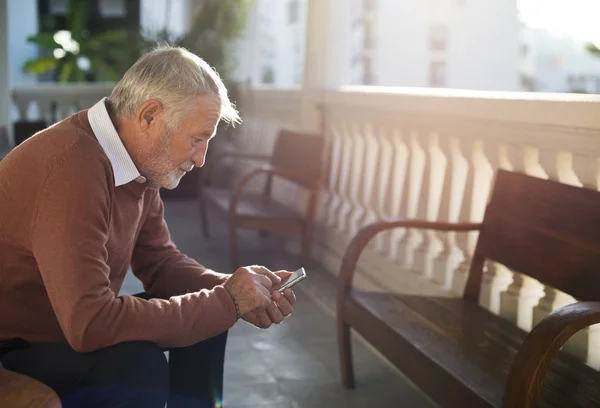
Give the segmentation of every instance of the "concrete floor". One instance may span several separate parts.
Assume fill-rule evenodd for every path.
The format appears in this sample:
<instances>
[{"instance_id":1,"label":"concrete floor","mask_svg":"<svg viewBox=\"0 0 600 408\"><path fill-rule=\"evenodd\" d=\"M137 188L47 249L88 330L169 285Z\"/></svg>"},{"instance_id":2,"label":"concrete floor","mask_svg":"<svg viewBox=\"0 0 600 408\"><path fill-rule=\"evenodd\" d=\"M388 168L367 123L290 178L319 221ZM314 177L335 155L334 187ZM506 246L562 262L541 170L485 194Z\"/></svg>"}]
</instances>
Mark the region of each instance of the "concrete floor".
<instances>
[{"instance_id":1,"label":"concrete floor","mask_svg":"<svg viewBox=\"0 0 600 408\"><path fill-rule=\"evenodd\" d=\"M335 282L333 276L319 267L307 269L308 279L296 286L295 291L298 300L293 315L280 325L264 330L258 329L244 322L239 322L231 329L226 352L224 406L228 408L247 408L252 407L275 408L366 407L436 407L434 403L360 339L354 335L354 355L357 389L347 391L341 384L339 378L334 314ZM189 201L167 201L165 215L174 241L183 252L214 270L230 272L225 224L222 219L211 219L211 239L205 240L201 233L197 204ZM300 265L297 258L284 252L276 236L261 240L255 231L245 231L240 234L240 246L243 264L262 264L273 270L280 269L296 270ZM134 276L128 276L121 293L137 293L143 290Z\"/></svg>"}]
</instances>

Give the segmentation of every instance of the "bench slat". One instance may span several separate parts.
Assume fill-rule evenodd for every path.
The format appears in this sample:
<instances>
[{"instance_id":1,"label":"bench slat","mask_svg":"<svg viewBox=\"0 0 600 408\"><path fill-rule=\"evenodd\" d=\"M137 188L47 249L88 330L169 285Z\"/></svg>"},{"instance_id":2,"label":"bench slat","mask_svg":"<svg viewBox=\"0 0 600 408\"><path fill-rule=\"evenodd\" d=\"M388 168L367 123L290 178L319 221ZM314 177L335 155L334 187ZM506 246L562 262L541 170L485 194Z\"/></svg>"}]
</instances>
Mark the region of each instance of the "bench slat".
<instances>
[{"instance_id":1,"label":"bench slat","mask_svg":"<svg viewBox=\"0 0 600 408\"><path fill-rule=\"evenodd\" d=\"M245 193L241 197L237 204L237 211L238 217L243 217L262 218L270 220L296 220L300 223L304 223L304 217L300 214L286 207L274 200L259 194ZM233 194L232 190L212 188L205 188L205 197L220 208L223 211L228 211Z\"/></svg>"},{"instance_id":2,"label":"bench slat","mask_svg":"<svg viewBox=\"0 0 600 408\"><path fill-rule=\"evenodd\" d=\"M437 365L445 374L439 378L428 378L433 383L446 381L452 376L464 386L463 390L455 387L452 392L465 393L465 401L477 394L480 398L480 406L501 406L507 376L518 348L527 335L524 331L473 303L454 298L432 298L419 296L399 295L353 291L346 305L355 312L357 307L362 309L390 328L394 334L412 346L421 359ZM586 407L600 405L600 374L564 353L559 353L551 365L538 403L538 407ZM439 395L431 396L442 405L448 396L446 387L439 387ZM404 367L403 361L392 361L404 372L409 373L410 369ZM350 321L351 325L360 331L360 324ZM349 312L346 317L352 320ZM390 343L387 347L396 346Z\"/></svg>"}]
</instances>

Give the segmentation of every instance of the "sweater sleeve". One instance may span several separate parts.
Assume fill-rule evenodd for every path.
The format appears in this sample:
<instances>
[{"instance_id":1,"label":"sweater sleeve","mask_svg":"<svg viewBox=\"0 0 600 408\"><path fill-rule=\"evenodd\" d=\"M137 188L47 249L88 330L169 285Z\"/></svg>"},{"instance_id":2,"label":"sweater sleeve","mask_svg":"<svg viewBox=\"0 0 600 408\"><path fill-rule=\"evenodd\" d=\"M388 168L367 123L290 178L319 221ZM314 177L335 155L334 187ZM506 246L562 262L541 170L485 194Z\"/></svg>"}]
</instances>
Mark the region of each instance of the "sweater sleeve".
<instances>
[{"instance_id":1,"label":"sweater sleeve","mask_svg":"<svg viewBox=\"0 0 600 408\"><path fill-rule=\"evenodd\" d=\"M206 268L180 252L171 240L167 225L164 219L164 206L157 189L146 192L149 194L149 209L135 246L132 259L132 271L142 281L145 291L161 298L167 298L171 296L180 295L204 289L211 289L218 285L222 285L229 275L218 273Z\"/></svg>"},{"instance_id":2,"label":"sweater sleeve","mask_svg":"<svg viewBox=\"0 0 600 408\"><path fill-rule=\"evenodd\" d=\"M85 352L107 347L120 342L139 340L151 341L163 347L183 347L216 335L230 328L236 320L235 306L226 290L221 286L169 298L146 300L130 296L117 296L110 288L107 244L112 202L113 181L109 162L93 148L76 143L55 162L45 182L38 192L36 211L32 224L31 238L32 250L50 301L66 339L74 350Z\"/></svg>"}]
</instances>

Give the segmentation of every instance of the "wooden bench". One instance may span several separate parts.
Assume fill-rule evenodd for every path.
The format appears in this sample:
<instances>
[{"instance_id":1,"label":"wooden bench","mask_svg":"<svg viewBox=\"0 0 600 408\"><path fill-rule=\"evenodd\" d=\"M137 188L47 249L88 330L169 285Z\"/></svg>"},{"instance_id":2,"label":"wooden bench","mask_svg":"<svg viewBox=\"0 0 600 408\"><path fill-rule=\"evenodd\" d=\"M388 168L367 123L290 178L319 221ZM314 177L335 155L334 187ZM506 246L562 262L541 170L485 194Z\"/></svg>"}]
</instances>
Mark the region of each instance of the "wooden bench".
<instances>
[{"instance_id":1,"label":"wooden bench","mask_svg":"<svg viewBox=\"0 0 600 408\"><path fill-rule=\"evenodd\" d=\"M61 404L59 398L52 389L41 383L31 378L0 367L0 407L13 408L60 408Z\"/></svg>"},{"instance_id":2,"label":"wooden bench","mask_svg":"<svg viewBox=\"0 0 600 408\"><path fill-rule=\"evenodd\" d=\"M237 228L257 229L263 232L276 231L281 233L302 235L302 243L301 260L304 267L308 266L311 258L312 235L321 175L325 142L324 138L320 135L300 133L287 130L283 130L279 132L271 155L263 155L234 152L228 152L215 156L209 165L204 186L201 191L200 207L204 236L209 237L207 213L206 206L210 205L219 212L227 215L229 239L232 263L234 269L240 266L237 242ZM265 162L266 164L244 176L233 189L210 187L211 175L224 158L233 158L237 160L252 160ZM308 202L304 213L298 212L283 205L271 197L271 185L274 177L279 177L306 188L309 192ZM246 185L260 175L267 175L267 180L263 194L256 194L244 191Z\"/></svg>"},{"instance_id":3,"label":"wooden bench","mask_svg":"<svg viewBox=\"0 0 600 408\"><path fill-rule=\"evenodd\" d=\"M355 385L350 346L350 327L357 331L438 404L447 407L583 407L600 406L600 374L559 349L574 333L600 321L600 294L600 192L500 170L496 177L494 189L481 224L457 224L407 220L383 221L367 226L354 237L344 256L338 282L337 317L341 375L343 384L351 389ZM444 231L480 231L463 298L443 298L358 291L352 288L352 279L361 252L375 235L390 228L417 228ZM480 306L478 302L485 260L492 260L573 296L578 302L556 310L540 322L529 334Z\"/></svg>"}]
</instances>

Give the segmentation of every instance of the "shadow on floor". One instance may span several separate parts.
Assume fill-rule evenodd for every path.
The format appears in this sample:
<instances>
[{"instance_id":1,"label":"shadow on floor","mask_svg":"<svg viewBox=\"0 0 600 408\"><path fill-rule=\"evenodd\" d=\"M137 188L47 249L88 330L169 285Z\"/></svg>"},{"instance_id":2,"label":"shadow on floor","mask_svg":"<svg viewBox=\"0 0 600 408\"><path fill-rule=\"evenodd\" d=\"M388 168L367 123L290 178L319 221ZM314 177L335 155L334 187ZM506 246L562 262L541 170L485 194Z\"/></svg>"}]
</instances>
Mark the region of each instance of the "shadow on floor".
<instances>
[{"instance_id":1,"label":"shadow on floor","mask_svg":"<svg viewBox=\"0 0 600 408\"><path fill-rule=\"evenodd\" d=\"M257 329L244 322L239 322L231 329L226 353L224 403L225 408L263 407L267 408L376 407L436 407L433 403L355 335L353 347L357 386L356 390L345 390L339 379L334 311L335 283L333 276L318 266L307 271L309 278L295 288L298 301L293 315L280 325L265 330ZM165 215L173 240L182 252L217 271L230 272L226 231L223 220L210 217L211 239L205 240L201 233L198 205L191 201L167 201ZM261 239L255 231L245 231L240 234L240 251L242 264L261 264L273 269L298 269L299 258L284 252L277 236ZM133 277L128 275L121 293L136 293L142 291L141 284Z\"/></svg>"}]
</instances>

